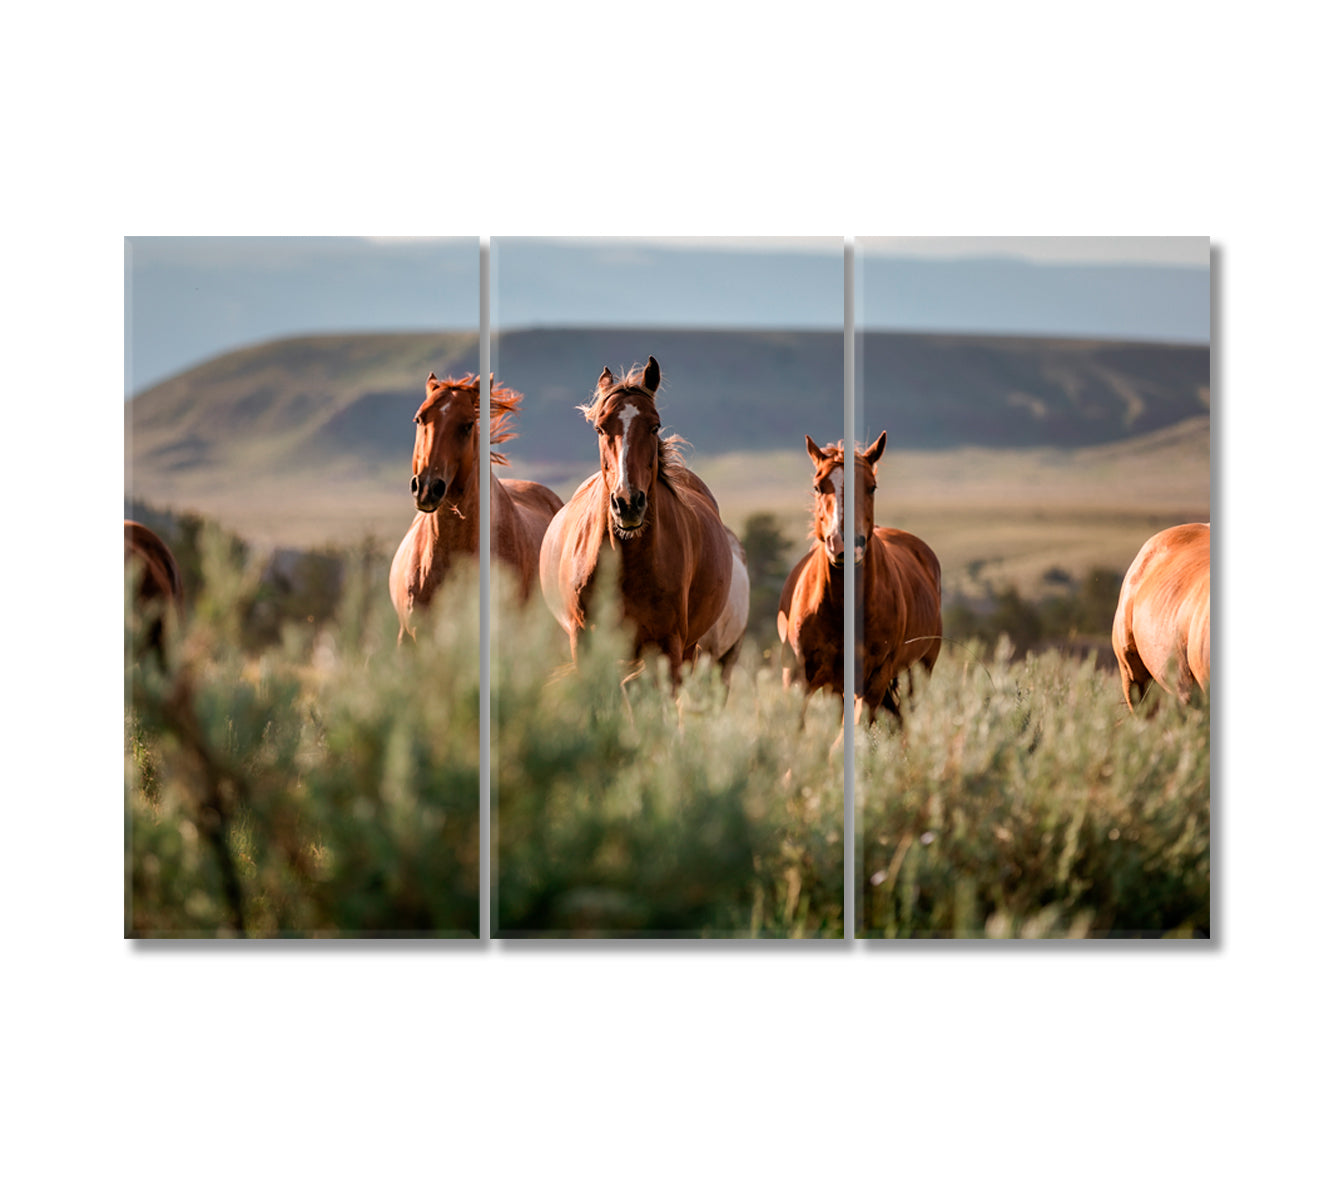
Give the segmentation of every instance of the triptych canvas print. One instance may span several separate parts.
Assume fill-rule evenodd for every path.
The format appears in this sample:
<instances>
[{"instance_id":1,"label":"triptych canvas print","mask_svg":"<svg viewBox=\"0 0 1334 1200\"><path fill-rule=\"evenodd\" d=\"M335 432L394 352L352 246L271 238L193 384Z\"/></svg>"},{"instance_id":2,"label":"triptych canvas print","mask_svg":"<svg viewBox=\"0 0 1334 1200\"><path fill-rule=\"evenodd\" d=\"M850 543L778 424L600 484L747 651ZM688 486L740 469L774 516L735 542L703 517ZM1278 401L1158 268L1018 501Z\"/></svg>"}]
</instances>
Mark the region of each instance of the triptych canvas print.
<instances>
[{"instance_id":1,"label":"triptych canvas print","mask_svg":"<svg viewBox=\"0 0 1334 1200\"><path fill-rule=\"evenodd\" d=\"M1210 937L1210 252L1207 238L490 238L134 238L126 239L125 564L125 931L134 938L806 939Z\"/></svg>"}]
</instances>

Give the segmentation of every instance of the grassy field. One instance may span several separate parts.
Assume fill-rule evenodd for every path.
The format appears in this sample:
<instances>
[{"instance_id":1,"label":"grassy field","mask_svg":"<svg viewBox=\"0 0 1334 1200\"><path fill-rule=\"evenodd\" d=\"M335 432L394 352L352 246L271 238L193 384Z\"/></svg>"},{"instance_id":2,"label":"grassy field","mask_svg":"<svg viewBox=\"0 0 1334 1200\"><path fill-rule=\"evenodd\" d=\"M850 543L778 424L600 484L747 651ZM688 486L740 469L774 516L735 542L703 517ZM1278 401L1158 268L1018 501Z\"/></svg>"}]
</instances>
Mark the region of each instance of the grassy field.
<instances>
[{"instance_id":1,"label":"grassy field","mask_svg":"<svg viewBox=\"0 0 1334 1200\"><path fill-rule=\"evenodd\" d=\"M265 645L256 646L251 617L266 601L258 564L246 565L215 529L203 541L202 585L190 596L191 612L162 660L142 646L139 624L127 624L126 727L126 933L131 936L477 937L479 927L479 615L476 581L463 577L442 599L436 629L417 646L396 647L397 623L384 586L388 565L378 558L350 557L342 597L330 621L285 620Z\"/></svg>"},{"instance_id":2,"label":"grassy field","mask_svg":"<svg viewBox=\"0 0 1334 1200\"><path fill-rule=\"evenodd\" d=\"M1134 715L1125 708L1116 674L1054 652L1012 660L1004 643L989 657L976 645L946 647L927 686L920 688L901 731L882 726L857 731L858 935L874 937L1113 937L1208 936L1210 928L1210 715L1208 703L1184 708L1155 694Z\"/></svg>"},{"instance_id":3,"label":"grassy field","mask_svg":"<svg viewBox=\"0 0 1334 1200\"><path fill-rule=\"evenodd\" d=\"M179 547L190 586L190 614L163 662L144 650L126 663L127 932L135 936L476 936L479 931L480 691L477 580L463 577L437 602L434 625L414 647L398 648L383 554L367 549L305 574L318 598L281 594L237 541L207 528L197 547ZM771 629L747 644L727 689L712 669L694 673L674 697L658 661L633 677L611 611L605 608L574 672L566 638L540 602L519 610L496 574L491 617L491 935L507 937L841 937L845 931L843 755L840 705L783 688ZM1209 708L1160 704L1151 716L1125 711L1115 673L1061 654L1012 657L1004 640L994 650L949 642L901 728L887 721L856 733L858 932L872 936L1198 936L1209 931Z\"/></svg>"},{"instance_id":4,"label":"grassy field","mask_svg":"<svg viewBox=\"0 0 1334 1200\"><path fill-rule=\"evenodd\" d=\"M811 703L803 724L801 695L783 688L778 667L749 645L727 690L713 668L690 675L674 698L660 658L631 680L627 645L606 607L573 672L566 638L540 604L521 612L499 598L493 609L492 669L493 935L508 937L575 936L842 937L844 837L841 707L826 697Z\"/></svg>"}]
</instances>

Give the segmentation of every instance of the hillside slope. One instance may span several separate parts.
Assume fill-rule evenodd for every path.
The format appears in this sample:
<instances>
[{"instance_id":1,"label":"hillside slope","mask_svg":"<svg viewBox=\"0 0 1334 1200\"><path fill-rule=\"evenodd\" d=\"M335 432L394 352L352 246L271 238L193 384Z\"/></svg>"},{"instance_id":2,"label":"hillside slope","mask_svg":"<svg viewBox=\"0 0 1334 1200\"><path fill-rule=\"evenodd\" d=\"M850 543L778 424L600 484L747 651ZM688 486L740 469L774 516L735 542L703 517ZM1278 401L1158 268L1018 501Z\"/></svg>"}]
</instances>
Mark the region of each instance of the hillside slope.
<instances>
[{"instance_id":1,"label":"hillside slope","mask_svg":"<svg viewBox=\"0 0 1334 1200\"><path fill-rule=\"evenodd\" d=\"M466 334L371 334L287 339L229 353L148 390L126 405L128 467L152 473L267 464L291 471L318 470L332 460L359 463L370 473L401 464L410 451L410 420L427 373L460 374L476 369L476 339ZM891 443L900 448L1089 446L1163 429L1208 412L1209 348L1065 340L870 333L859 339L864 367L864 425L891 428ZM518 429L529 460L572 464L588 457L589 433L573 407L587 398L603 364L618 371L655 354L666 376L659 404L666 421L706 453L790 448L806 432L823 441L839 435L842 406L842 337L839 333L537 329L502 335L492 357L495 376L527 397Z\"/></svg>"},{"instance_id":2,"label":"hillside slope","mask_svg":"<svg viewBox=\"0 0 1334 1200\"><path fill-rule=\"evenodd\" d=\"M413 514L407 486L413 437L411 421L428 374L463 375L477 367L477 340L469 334L371 334L293 338L234 351L146 391L126 405L126 491L140 500L226 517L238 531L292 545L401 534ZM890 479L917 455L930 464L907 494L948 506L993 505L1004 481L1083 479L1076 503L1142 501L1150 464L1187 464L1192 510L1208 506L1209 348L1061 340L872 333L859 339L866 376L859 436L890 432ZM535 329L502 335L492 353L495 377L525 394L509 474L539 479L562 491L594 469L596 439L575 406L587 398L604 363L616 371L656 355L666 375L658 402L666 425L690 440L692 461L712 463L710 481L731 513L804 505L809 483L802 436L832 442L842 431L842 337L841 333ZM1043 452L1057 453L1050 471L1035 472ZM1155 502L1178 509L1177 497L1165 495ZM1141 462L1132 485L1125 465Z\"/></svg>"}]
</instances>

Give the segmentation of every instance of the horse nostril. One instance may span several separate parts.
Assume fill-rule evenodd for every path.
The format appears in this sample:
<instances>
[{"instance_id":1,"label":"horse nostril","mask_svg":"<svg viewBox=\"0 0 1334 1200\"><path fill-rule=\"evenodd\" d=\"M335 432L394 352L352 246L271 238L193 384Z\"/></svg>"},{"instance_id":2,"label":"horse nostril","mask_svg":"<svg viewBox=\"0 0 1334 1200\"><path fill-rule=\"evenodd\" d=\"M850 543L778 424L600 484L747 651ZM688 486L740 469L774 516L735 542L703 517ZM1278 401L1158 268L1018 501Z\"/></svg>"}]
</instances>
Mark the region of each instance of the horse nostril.
<instances>
[{"instance_id":1,"label":"horse nostril","mask_svg":"<svg viewBox=\"0 0 1334 1200\"><path fill-rule=\"evenodd\" d=\"M856 539L856 549L864 549L866 544L866 539L864 535L858 535Z\"/></svg>"},{"instance_id":2,"label":"horse nostril","mask_svg":"<svg viewBox=\"0 0 1334 1200\"><path fill-rule=\"evenodd\" d=\"M631 506L636 510L642 509L646 504L646 494L638 490L634 490L631 496Z\"/></svg>"},{"instance_id":3,"label":"horse nostril","mask_svg":"<svg viewBox=\"0 0 1334 1200\"><path fill-rule=\"evenodd\" d=\"M415 496L418 492L419 488L419 482L418 477L414 475L410 482L410 488L411 494Z\"/></svg>"},{"instance_id":4,"label":"horse nostril","mask_svg":"<svg viewBox=\"0 0 1334 1200\"><path fill-rule=\"evenodd\" d=\"M433 498L438 500L444 496L446 490L446 486L443 480L437 479L431 486L431 494Z\"/></svg>"}]
</instances>

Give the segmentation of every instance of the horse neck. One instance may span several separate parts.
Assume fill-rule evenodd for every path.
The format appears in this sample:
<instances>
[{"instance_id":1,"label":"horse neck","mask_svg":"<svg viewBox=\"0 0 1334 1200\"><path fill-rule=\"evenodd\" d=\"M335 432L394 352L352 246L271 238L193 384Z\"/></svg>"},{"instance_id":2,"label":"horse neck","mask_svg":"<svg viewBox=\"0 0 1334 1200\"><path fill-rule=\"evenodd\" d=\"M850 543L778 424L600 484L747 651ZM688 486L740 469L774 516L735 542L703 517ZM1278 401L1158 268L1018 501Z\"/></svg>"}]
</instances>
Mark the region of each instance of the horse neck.
<instances>
[{"instance_id":1,"label":"horse neck","mask_svg":"<svg viewBox=\"0 0 1334 1200\"><path fill-rule=\"evenodd\" d=\"M500 478L490 471L490 525L493 538L505 538L520 520L518 507L513 497Z\"/></svg>"},{"instance_id":2,"label":"horse neck","mask_svg":"<svg viewBox=\"0 0 1334 1200\"><path fill-rule=\"evenodd\" d=\"M480 547L480 499L475 470L460 502L455 508L444 504L430 514L427 522L434 546L452 551L477 555Z\"/></svg>"}]
</instances>

